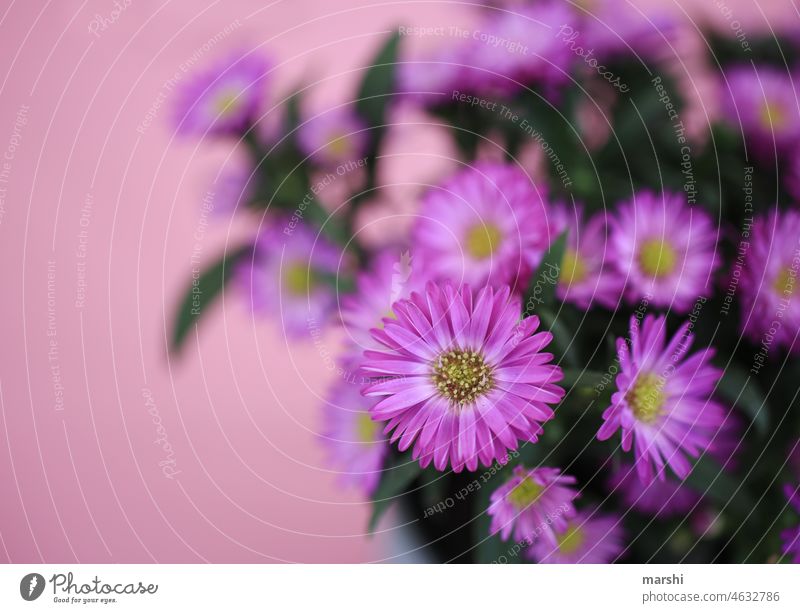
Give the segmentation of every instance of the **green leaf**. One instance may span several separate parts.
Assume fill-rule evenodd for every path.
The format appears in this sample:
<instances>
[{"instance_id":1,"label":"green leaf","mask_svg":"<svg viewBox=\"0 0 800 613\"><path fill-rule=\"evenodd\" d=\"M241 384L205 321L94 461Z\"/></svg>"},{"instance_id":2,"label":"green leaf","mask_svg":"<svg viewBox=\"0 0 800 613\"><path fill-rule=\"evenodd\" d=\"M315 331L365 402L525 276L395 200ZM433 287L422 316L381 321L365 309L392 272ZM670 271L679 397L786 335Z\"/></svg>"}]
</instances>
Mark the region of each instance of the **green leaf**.
<instances>
[{"instance_id":1,"label":"green leaf","mask_svg":"<svg viewBox=\"0 0 800 613\"><path fill-rule=\"evenodd\" d=\"M719 394L748 416L756 431L760 436L764 436L769 430L769 410L766 399L759 388L755 379L738 365L730 363L724 368L724 373L718 385Z\"/></svg>"},{"instance_id":2,"label":"green leaf","mask_svg":"<svg viewBox=\"0 0 800 613\"><path fill-rule=\"evenodd\" d=\"M362 81L357 97L356 110L371 127L382 126L385 122L385 110L394 90L396 65L398 53L399 34L396 30L384 44L372 61Z\"/></svg>"},{"instance_id":3,"label":"green leaf","mask_svg":"<svg viewBox=\"0 0 800 613\"><path fill-rule=\"evenodd\" d=\"M190 331L194 329L201 315L213 302L220 294L231 277L236 264L252 254L252 245L247 245L225 254L215 263L206 269L194 278L185 292L174 321L170 348L174 353L180 350Z\"/></svg>"},{"instance_id":4,"label":"green leaf","mask_svg":"<svg viewBox=\"0 0 800 613\"><path fill-rule=\"evenodd\" d=\"M394 459L390 459L382 472L380 481L377 488L372 497L372 511L369 521L368 528L369 532L374 532L379 521L397 498L403 494L414 480L419 476L422 470L418 462L412 459L408 453Z\"/></svg>"},{"instance_id":5,"label":"green leaf","mask_svg":"<svg viewBox=\"0 0 800 613\"><path fill-rule=\"evenodd\" d=\"M555 293L561 269L561 265L566 248L568 231L564 230L550 246L543 258L536 272L531 278L525 295L524 310L526 315L530 315L539 306L552 306L555 301Z\"/></svg>"},{"instance_id":6,"label":"green leaf","mask_svg":"<svg viewBox=\"0 0 800 613\"><path fill-rule=\"evenodd\" d=\"M563 370L564 379L558 384L568 389L573 387L578 388L582 387L587 388L593 388L599 385L607 382L609 375L603 372L584 370L572 368L567 368Z\"/></svg>"}]
</instances>

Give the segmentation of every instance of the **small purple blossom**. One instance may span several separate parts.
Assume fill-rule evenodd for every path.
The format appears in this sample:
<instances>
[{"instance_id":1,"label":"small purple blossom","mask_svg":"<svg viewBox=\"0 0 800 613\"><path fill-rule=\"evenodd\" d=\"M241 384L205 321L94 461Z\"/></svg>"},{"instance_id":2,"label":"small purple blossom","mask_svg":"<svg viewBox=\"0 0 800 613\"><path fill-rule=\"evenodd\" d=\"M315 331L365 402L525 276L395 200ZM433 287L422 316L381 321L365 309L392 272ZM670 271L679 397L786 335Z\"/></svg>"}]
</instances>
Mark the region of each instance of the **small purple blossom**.
<instances>
[{"instance_id":1,"label":"small purple blossom","mask_svg":"<svg viewBox=\"0 0 800 613\"><path fill-rule=\"evenodd\" d=\"M363 157L367 149L369 138L366 123L353 111L345 107L340 107L312 116L298 127L297 134L298 144L303 153L309 157L320 166L329 167L334 167L340 164L357 160Z\"/></svg>"},{"instance_id":2,"label":"small purple blossom","mask_svg":"<svg viewBox=\"0 0 800 613\"><path fill-rule=\"evenodd\" d=\"M691 489L684 483L670 476L663 480L654 480L647 484L643 485L634 467L626 462L612 472L608 486L611 493L620 496L625 506L644 514L660 518L684 516L691 511L700 500L700 495Z\"/></svg>"},{"instance_id":3,"label":"small purple blossom","mask_svg":"<svg viewBox=\"0 0 800 613\"><path fill-rule=\"evenodd\" d=\"M535 540L528 552L529 557L540 563L569 564L605 564L614 562L625 551L624 532L621 523L621 519L615 516L601 514L593 510L582 510L568 520L566 528L556 534L556 546L544 539Z\"/></svg>"}]
</instances>

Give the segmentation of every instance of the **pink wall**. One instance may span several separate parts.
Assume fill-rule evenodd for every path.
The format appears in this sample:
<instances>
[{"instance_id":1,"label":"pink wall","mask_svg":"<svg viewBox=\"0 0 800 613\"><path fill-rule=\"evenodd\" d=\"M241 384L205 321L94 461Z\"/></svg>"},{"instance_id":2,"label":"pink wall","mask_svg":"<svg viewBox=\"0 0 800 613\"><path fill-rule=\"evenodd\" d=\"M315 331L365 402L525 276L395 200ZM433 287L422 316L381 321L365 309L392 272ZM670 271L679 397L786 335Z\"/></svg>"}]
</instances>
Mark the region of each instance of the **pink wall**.
<instances>
[{"instance_id":1,"label":"pink wall","mask_svg":"<svg viewBox=\"0 0 800 613\"><path fill-rule=\"evenodd\" d=\"M331 376L317 346L286 343L268 322L252 322L234 294L207 321L180 361L166 358L164 323L188 277L203 194L230 148L173 139L168 116L174 97L162 84L205 43L233 24L205 58L212 59L232 48L264 46L282 63L275 74L279 89L299 80L332 77L317 92L318 100L345 99L357 76L352 74L393 24L449 23L464 6L425 2L198 0L117 0L125 9L101 31L89 31L96 14L110 20L114 1L7 0L0 9L0 58L3 78L0 119L0 280L5 296L0 324L0 559L21 562L364 561L385 557L388 534L371 540L363 536L367 508L356 493L338 488L317 444L318 398ZM247 220L222 221L211 226L199 242L204 259L214 257L225 244L247 234ZM757 4L727 0L743 23L762 22ZM154 415L161 421L177 474L169 478L160 464L170 455L158 438ZM149 128L136 130L161 93L166 97ZM790 0L772 0L761 8L773 14L788 10ZM721 18L711 2L697 2L705 13ZM335 346L335 334L324 341Z\"/></svg>"}]
</instances>

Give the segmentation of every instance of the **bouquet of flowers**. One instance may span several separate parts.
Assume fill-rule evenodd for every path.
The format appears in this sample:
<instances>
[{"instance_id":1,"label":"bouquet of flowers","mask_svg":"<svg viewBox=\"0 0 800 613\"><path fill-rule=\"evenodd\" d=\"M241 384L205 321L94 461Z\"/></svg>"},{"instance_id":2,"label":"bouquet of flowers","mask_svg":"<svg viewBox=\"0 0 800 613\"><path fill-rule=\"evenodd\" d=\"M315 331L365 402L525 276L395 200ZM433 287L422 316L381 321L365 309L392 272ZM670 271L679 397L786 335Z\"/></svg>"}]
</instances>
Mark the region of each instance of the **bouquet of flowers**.
<instances>
[{"instance_id":1,"label":"bouquet of flowers","mask_svg":"<svg viewBox=\"0 0 800 613\"><path fill-rule=\"evenodd\" d=\"M308 86L299 85L283 99L269 89L272 64L253 50L227 58L183 89L176 129L203 139L228 139L247 152L249 164L217 180L215 208L253 219L253 237L192 279L174 322L173 349L177 351L225 285L297 342L338 333L337 375L321 410L320 438L342 480L372 500L371 532L393 504L432 560L490 562L800 562L800 289L800 158L793 146L800 133L800 104L794 82L799 36L725 37L705 33L701 62L713 74L703 96L674 51L681 27L666 16L636 12L620 0L595 0L590 7L551 0L482 7L474 28L434 27L443 44L423 56L410 57L406 42L426 29L401 26L382 43L349 103L311 113L305 103ZM402 110L411 108L450 140L458 153L449 173L417 190L409 230L365 242L361 221L383 189L384 147ZM705 95L719 102L707 113Z\"/></svg>"}]
</instances>

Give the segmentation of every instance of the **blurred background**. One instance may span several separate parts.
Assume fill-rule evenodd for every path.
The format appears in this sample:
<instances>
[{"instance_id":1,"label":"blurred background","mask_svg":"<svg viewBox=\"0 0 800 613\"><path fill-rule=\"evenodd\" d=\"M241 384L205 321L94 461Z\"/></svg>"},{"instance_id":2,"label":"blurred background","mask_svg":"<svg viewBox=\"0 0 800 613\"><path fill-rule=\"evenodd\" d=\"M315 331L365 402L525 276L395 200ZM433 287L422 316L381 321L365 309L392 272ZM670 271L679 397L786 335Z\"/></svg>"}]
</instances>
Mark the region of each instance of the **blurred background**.
<instances>
[{"instance_id":1,"label":"blurred background","mask_svg":"<svg viewBox=\"0 0 800 613\"><path fill-rule=\"evenodd\" d=\"M468 2L336 0L255 1L251 0L90 0L70 2L5 0L0 7L0 52L3 82L0 102L0 240L3 299L0 321L0 560L14 562L349 562L395 560L408 546L395 520L373 537L365 536L368 509L359 492L342 487L327 465L319 440L319 398L333 377L329 357L338 342L335 330L313 341L288 343L277 326L252 318L243 303L230 294L215 307L178 357L168 352L169 324L194 264L213 260L226 247L253 233L247 217L211 216L202 205L220 169L236 152L231 144L202 142L175 135L173 118L179 85L205 66L233 50L259 49L274 62L268 98L276 104L298 83L312 84L311 100L329 106L351 98L363 65L396 26L469 24L475 7ZM738 21L751 32L776 30L798 14L792 0L671 0L631 4L657 6L678 16L683 24L676 51L685 62L681 70L702 85L706 68L693 61L699 26L711 23L724 34ZM408 185L440 178L453 163L449 145L430 131L407 126L392 137L391 152L404 154L384 179L401 185L373 207L373 218L364 220L370 237L403 228L380 220L414 208ZM402 42L407 53L440 42L416 36ZM713 110L716 100L697 101Z\"/></svg>"}]
</instances>

